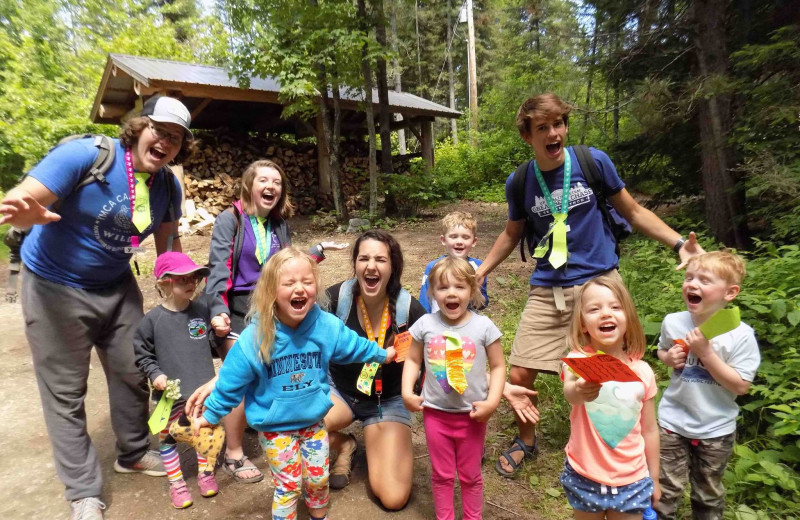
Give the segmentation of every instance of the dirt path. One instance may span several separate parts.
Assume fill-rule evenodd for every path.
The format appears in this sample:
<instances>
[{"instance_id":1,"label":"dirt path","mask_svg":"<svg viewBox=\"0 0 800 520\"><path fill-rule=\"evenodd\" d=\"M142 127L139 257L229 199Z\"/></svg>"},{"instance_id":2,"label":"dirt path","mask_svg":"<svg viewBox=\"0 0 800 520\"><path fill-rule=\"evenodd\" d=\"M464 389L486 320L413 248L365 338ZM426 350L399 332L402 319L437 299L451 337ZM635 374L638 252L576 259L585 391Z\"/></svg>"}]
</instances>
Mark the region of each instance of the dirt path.
<instances>
[{"instance_id":1,"label":"dirt path","mask_svg":"<svg viewBox=\"0 0 800 520\"><path fill-rule=\"evenodd\" d=\"M68 519L68 506L63 497L63 486L55 475L49 441L46 432L19 304L0 303L0 315L5 326L0 345L3 362L0 366L0 413L2 420L0 451L0 519ZM210 500L195 496L195 506L179 512L170 507L166 479L134 475L120 475L113 472L114 440L108 419L105 379L98 359L93 355L86 406L89 432L101 457L104 475L104 499L108 506L106 518L132 520L148 518L183 519L270 518L272 490L269 479L254 485L237 484L221 470L217 472L221 493ZM430 486L430 470L421 419L416 418L413 429L415 468L412 497L404 511L389 514L380 507L368 491L365 456L361 439L351 486L331 494L331 517L364 520L388 516L397 520L434 518ZM564 517L564 508L545 514L536 511L542 494L530 490L525 479L508 481L497 476L493 469L497 450L510 442L505 432L512 420L510 412L503 406L491 421L484 471L487 503L484 514L486 519L559 518ZM425 264L440 254L438 216L457 207L450 206L391 232L403 247L405 262L404 285L416 295ZM480 220L479 241L473 256L484 257L505 222L505 206L469 203L458 207L472 212ZM298 218L290 222L295 244L306 246L324 237L353 242L354 235L332 234L312 229L309 220ZM326 286L339 281L351 274L347 253L332 253L321 269ZM184 249L197 261L206 262L210 238L205 235L184 238ZM157 303L150 275L153 259L142 261L143 274L139 278L147 310ZM519 276L524 281L530 269L513 255L492 276ZM195 490L196 463L192 449L183 446L181 457L191 490ZM264 473L268 471L255 435L247 434L245 451ZM493 283L490 289L493 318L503 313L503 293L510 290ZM0 270L0 282L5 286L6 269L4 265ZM305 507L300 506L300 518L307 518ZM350 427L360 437L360 427Z\"/></svg>"}]
</instances>

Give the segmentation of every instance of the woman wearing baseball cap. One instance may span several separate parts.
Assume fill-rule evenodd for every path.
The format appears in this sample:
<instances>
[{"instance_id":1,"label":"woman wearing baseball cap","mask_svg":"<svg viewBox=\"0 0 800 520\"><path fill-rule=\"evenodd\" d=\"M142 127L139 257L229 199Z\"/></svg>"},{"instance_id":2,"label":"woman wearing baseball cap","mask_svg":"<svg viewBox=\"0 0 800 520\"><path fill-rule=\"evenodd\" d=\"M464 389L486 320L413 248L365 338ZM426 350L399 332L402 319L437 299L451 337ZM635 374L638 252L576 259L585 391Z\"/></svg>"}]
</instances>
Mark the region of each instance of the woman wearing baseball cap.
<instances>
[{"instance_id":1,"label":"woman wearing baseball cap","mask_svg":"<svg viewBox=\"0 0 800 520\"><path fill-rule=\"evenodd\" d=\"M166 475L158 454L148 450L148 393L144 378L135 365L131 339L142 316L142 296L130 269L131 254L141 249L141 242L152 233L157 254L167 251L170 240L175 251L181 247L176 234L182 196L178 182L167 168L168 163L185 161L194 150L188 109L177 99L156 96L145 103L141 115L126 121L114 143L114 161L101 180L78 186L100 152L93 139L76 139L52 149L0 203L0 223L30 231L22 245L23 270L21 296L27 339L30 346L57 473L66 488L66 498L72 502L72 519L102 518L102 475L99 459L87 432L85 404L91 350L95 346L108 380L111 425L116 436L117 459L113 467L120 473L138 472L153 476ZM58 200L58 214L51 207Z\"/></svg>"}]
</instances>

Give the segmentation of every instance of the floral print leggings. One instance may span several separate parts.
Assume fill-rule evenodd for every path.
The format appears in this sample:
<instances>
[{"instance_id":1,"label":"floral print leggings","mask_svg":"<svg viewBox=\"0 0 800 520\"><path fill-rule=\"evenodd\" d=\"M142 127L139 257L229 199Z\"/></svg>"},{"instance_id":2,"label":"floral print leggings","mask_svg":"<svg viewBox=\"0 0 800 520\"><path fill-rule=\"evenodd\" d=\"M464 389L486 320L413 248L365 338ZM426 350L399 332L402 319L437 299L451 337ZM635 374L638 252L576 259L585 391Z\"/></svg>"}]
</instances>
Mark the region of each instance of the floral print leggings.
<instances>
[{"instance_id":1,"label":"floral print leggings","mask_svg":"<svg viewBox=\"0 0 800 520\"><path fill-rule=\"evenodd\" d=\"M272 507L272 519L277 520L295 520L297 516L297 500L304 491L306 505L310 509L319 509L327 506L329 497L329 438L322 421L313 425L296 430L277 432L260 432L259 437L272 473L275 489Z\"/></svg>"}]
</instances>

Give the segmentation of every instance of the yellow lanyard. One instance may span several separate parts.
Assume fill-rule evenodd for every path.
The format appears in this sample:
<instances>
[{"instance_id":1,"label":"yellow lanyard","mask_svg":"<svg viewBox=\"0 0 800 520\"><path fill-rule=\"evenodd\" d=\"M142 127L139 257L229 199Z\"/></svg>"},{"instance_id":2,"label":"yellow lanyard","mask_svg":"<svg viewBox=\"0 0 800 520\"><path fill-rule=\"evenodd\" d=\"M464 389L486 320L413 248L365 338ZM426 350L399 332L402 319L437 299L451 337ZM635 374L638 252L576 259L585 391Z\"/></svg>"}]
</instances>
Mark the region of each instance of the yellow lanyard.
<instances>
[{"instance_id":1,"label":"yellow lanyard","mask_svg":"<svg viewBox=\"0 0 800 520\"><path fill-rule=\"evenodd\" d=\"M358 297L358 301L359 307L368 339L377 343L379 347L383 348L388 327L389 315L389 302L387 297L384 303L379 331L379 335L376 341L366 306L362 298ZM357 389L361 392L367 395L371 395L372 383L380 365L379 363L365 363L356 383ZM376 388L376 392L379 396L383 388Z\"/></svg>"}]
</instances>

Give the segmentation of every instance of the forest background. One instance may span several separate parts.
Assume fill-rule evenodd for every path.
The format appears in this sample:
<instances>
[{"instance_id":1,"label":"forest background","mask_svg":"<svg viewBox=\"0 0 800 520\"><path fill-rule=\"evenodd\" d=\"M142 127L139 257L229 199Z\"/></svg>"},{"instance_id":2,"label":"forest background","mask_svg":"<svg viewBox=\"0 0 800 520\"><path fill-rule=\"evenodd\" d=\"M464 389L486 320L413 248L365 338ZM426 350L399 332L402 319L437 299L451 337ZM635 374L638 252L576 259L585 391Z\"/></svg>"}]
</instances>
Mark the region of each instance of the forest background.
<instances>
[{"instance_id":1,"label":"forest background","mask_svg":"<svg viewBox=\"0 0 800 520\"><path fill-rule=\"evenodd\" d=\"M797 246L800 227L800 3L795 0L602 0L591 2L556 0L475 0L473 8L476 47L477 113L469 110L467 24L457 22L463 5L456 0L413 1L409 0L221 0L215 3L186 0L126 0L113 4L99 0L0 0L0 189L7 190L64 135L87 132L115 133L116 129L89 124L87 116L109 52L226 66L235 75L274 75L280 79L287 114L309 114L322 108L311 101L315 95L332 96L323 107L332 152L338 144L336 87L378 89L380 95L396 87L462 111L461 120L436 123L436 167L429 172L417 161L409 175L392 174L389 152L418 151L419 145L411 135L404 144L387 132L369 137L374 156L368 215L396 211L400 193L406 211L460 199L504 202L504 180L532 152L520 138L513 121L517 108L528 96L551 90L575 106L570 119L570 143L592 145L609 153L628 187L652 206L669 206L669 223L679 230L697 229L706 248L733 247L748 259L748 276L738 301L744 320L756 329L764 361L750 393L743 398L737 445L726 479L730 518L800 518L800 251ZM675 265L661 247L636 235L623 244L622 270L653 345L663 316L680 309L680 280L659 275ZM568 434L568 408L557 385L543 389L543 402L548 410L543 427L549 442L563 445ZM515 315L500 327L513 338ZM537 486L536 475L529 475L529 485Z\"/></svg>"}]
</instances>

